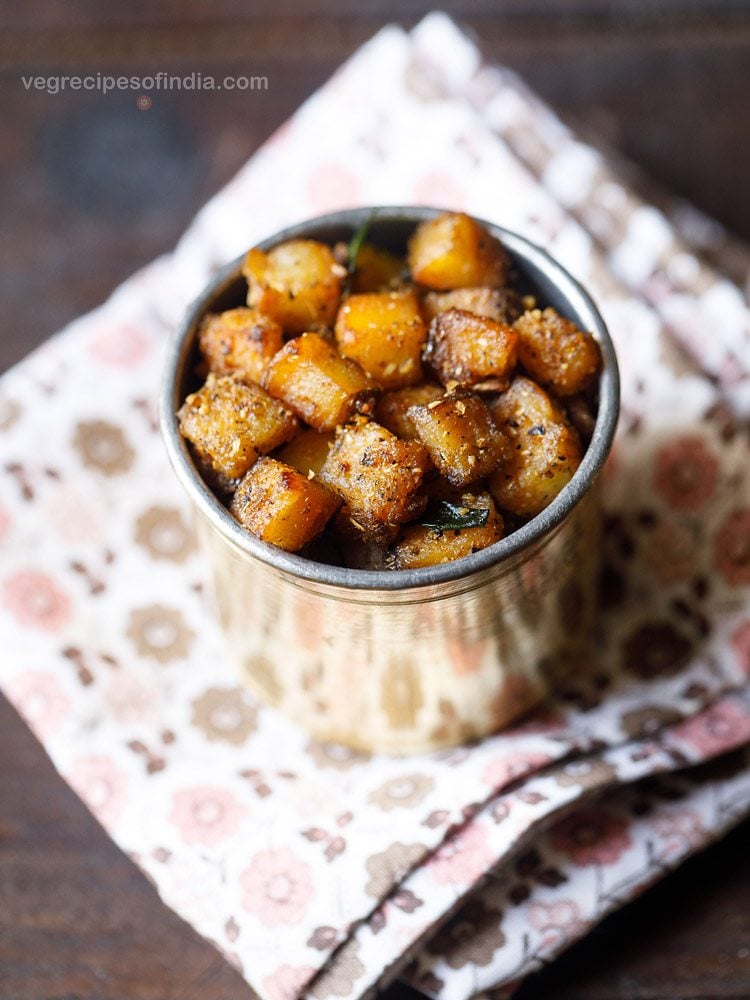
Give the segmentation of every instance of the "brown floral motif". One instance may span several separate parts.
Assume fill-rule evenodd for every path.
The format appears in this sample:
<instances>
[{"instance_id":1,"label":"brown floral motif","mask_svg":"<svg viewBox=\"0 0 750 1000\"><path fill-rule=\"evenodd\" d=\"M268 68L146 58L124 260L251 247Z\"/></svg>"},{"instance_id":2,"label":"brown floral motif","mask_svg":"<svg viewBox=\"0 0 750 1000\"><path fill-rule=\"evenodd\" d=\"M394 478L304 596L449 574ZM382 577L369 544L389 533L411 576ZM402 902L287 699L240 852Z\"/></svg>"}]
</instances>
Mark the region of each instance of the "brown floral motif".
<instances>
[{"instance_id":1,"label":"brown floral motif","mask_svg":"<svg viewBox=\"0 0 750 1000\"><path fill-rule=\"evenodd\" d=\"M368 795L368 801L378 806L385 811L401 808L412 808L420 805L434 787L434 780L429 776L413 773L392 779L384 783Z\"/></svg>"},{"instance_id":2,"label":"brown floral motif","mask_svg":"<svg viewBox=\"0 0 750 1000\"><path fill-rule=\"evenodd\" d=\"M470 963L482 967L488 966L492 960L494 953L505 944L506 938L501 928L502 912L488 908L480 899L470 899L437 935L428 943L428 950L431 955L443 957L451 969L460 970Z\"/></svg>"},{"instance_id":3,"label":"brown floral motif","mask_svg":"<svg viewBox=\"0 0 750 1000\"><path fill-rule=\"evenodd\" d=\"M400 842L394 842L384 851L372 855L367 859L366 869L370 877L365 887L365 891L369 896L379 899L389 893L418 862L422 860L427 852L425 845L418 843L404 844Z\"/></svg>"},{"instance_id":4,"label":"brown floral motif","mask_svg":"<svg viewBox=\"0 0 750 1000\"><path fill-rule=\"evenodd\" d=\"M318 767L345 771L368 760L369 755L340 744L323 742L313 739L307 744L306 751Z\"/></svg>"},{"instance_id":5,"label":"brown floral motif","mask_svg":"<svg viewBox=\"0 0 750 1000\"><path fill-rule=\"evenodd\" d=\"M662 729L681 721L681 715L676 711L662 706L646 705L623 714L621 721L622 728L631 739L637 739L653 735Z\"/></svg>"},{"instance_id":6,"label":"brown floral motif","mask_svg":"<svg viewBox=\"0 0 750 1000\"><path fill-rule=\"evenodd\" d=\"M418 712L423 704L423 696L419 672L410 660L393 659L389 664L382 679L381 694L381 705L393 729L404 729L414 726Z\"/></svg>"},{"instance_id":7,"label":"brown floral motif","mask_svg":"<svg viewBox=\"0 0 750 1000\"><path fill-rule=\"evenodd\" d=\"M657 491L671 508L681 510L698 510L708 501L715 491L719 472L719 463L702 438L698 436L687 436L676 440L659 450L655 459L654 485Z\"/></svg>"},{"instance_id":8,"label":"brown floral motif","mask_svg":"<svg viewBox=\"0 0 750 1000\"><path fill-rule=\"evenodd\" d=\"M133 464L135 453L128 442L122 429L118 426L102 420L97 420L78 423L72 443L80 456L84 466L108 476L113 476L127 472Z\"/></svg>"},{"instance_id":9,"label":"brown floral motif","mask_svg":"<svg viewBox=\"0 0 750 1000\"><path fill-rule=\"evenodd\" d=\"M692 648L691 642L667 621L657 621L644 624L634 631L624 644L622 652L622 664L625 669L644 679L651 679L658 676L671 676L679 672L690 655Z\"/></svg>"},{"instance_id":10,"label":"brown floral motif","mask_svg":"<svg viewBox=\"0 0 750 1000\"><path fill-rule=\"evenodd\" d=\"M165 663L186 657L195 634L186 624L179 610L161 605L155 604L150 606L131 611L126 632L140 655L154 659L161 663Z\"/></svg>"},{"instance_id":11,"label":"brown floral motif","mask_svg":"<svg viewBox=\"0 0 750 1000\"><path fill-rule=\"evenodd\" d=\"M351 939L336 954L332 962L313 982L308 992L318 1000L326 1000L330 997L347 997L352 994L356 982L365 971L365 967L358 955L359 943L356 939Z\"/></svg>"},{"instance_id":12,"label":"brown floral motif","mask_svg":"<svg viewBox=\"0 0 750 1000\"><path fill-rule=\"evenodd\" d=\"M688 579L695 574L697 566L696 561L695 540L688 530L673 521L664 521L645 536L643 558L659 582L668 586Z\"/></svg>"},{"instance_id":13,"label":"brown floral motif","mask_svg":"<svg viewBox=\"0 0 750 1000\"><path fill-rule=\"evenodd\" d=\"M195 547L195 539L179 510L175 508L155 506L148 509L137 519L135 530L135 541L149 553L156 560L162 559L182 564Z\"/></svg>"},{"instance_id":14,"label":"brown floral motif","mask_svg":"<svg viewBox=\"0 0 750 1000\"><path fill-rule=\"evenodd\" d=\"M283 694L283 689L277 677L275 664L267 657L261 654L254 654L245 658L243 665L244 670L251 680L252 684L260 689L263 699L273 706L278 704Z\"/></svg>"},{"instance_id":15,"label":"brown floral motif","mask_svg":"<svg viewBox=\"0 0 750 1000\"><path fill-rule=\"evenodd\" d=\"M562 767L554 773L554 778L557 785L561 787L578 787L582 789L591 789L608 783L615 777L616 772L614 767L602 760L592 759L583 759L572 761Z\"/></svg>"},{"instance_id":16,"label":"brown floral motif","mask_svg":"<svg viewBox=\"0 0 750 1000\"><path fill-rule=\"evenodd\" d=\"M331 951L337 943L339 939L339 932L331 926L324 925L316 928L307 941L307 946L322 951Z\"/></svg>"},{"instance_id":17,"label":"brown floral motif","mask_svg":"<svg viewBox=\"0 0 750 1000\"><path fill-rule=\"evenodd\" d=\"M192 723L200 729L211 742L224 742L237 746L242 745L255 730L257 723L257 710L243 690L237 687L211 687L192 702Z\"/></svg>"},{"instance_id":18,"label":"brown floral motif","mask_svg":"<svg viewBox=\"0 0 750 1000\"><path fill-rule=\"evenodd\" d=\"M730 586L750 585L750 509L734 510L727 516L719 528L714 539L714 565Z\"/></svg>"},{"instance_id":19,"label":"brown floral motif","mask_svg":"<svg viewBox=\"0 0 750 1000\"><path fill-rule=\"evenodd\" d=\"M2 397L0 400L0 432L9 430L17 421L22 411L21 405L15 399Z\"/></svg>"}]
</instances>

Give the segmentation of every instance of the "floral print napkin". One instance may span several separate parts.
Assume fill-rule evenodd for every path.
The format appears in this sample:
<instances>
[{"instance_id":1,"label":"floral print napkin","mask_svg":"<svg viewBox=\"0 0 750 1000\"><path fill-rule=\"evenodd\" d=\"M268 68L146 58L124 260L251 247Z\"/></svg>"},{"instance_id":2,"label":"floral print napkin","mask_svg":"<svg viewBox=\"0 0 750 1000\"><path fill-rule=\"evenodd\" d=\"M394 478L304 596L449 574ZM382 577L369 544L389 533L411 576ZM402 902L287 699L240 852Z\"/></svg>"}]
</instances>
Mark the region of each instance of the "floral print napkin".
<instances>
[{"instance_id":1,"label":"floral print napkin","mask_svg":"<svg viewBox=\"0 0 750 1000\"><path fill-rule=\"evenodd\" d=\"M747 305L739 288L719 272L723 235L716 229L696 247L688 238L697 216L667 214L638 201L600 154L577 141L512 75L482 66L475 47L444 17L434 14L410 34L387 28L354 56L200 213L174 252L133 276L97 311L71 325L0 381L0 642L0 684L105 829L151 878L163 899L226 954L263 998L358 997L401 973L431 997L458 997L512 987L599 919L750 812L750 614L750 493L746 437ZM558 695L522 723L475 746L405 759L371 757L316 742L244 692L224 658L188 504L167 468L154 414L167 340L184 309L215 268L286 223L330 209L358 204L436 203L492 219L546 246L593 292L613 333L623 371L623 420L603 484L607 523L598 656L585 672L560 662ZM733 276L742 270L743 248L731 243ZM575 622L575 593L561 610ZM471 671L471 659L457 657L456 670Z\"/></svg>"}]
</instances>

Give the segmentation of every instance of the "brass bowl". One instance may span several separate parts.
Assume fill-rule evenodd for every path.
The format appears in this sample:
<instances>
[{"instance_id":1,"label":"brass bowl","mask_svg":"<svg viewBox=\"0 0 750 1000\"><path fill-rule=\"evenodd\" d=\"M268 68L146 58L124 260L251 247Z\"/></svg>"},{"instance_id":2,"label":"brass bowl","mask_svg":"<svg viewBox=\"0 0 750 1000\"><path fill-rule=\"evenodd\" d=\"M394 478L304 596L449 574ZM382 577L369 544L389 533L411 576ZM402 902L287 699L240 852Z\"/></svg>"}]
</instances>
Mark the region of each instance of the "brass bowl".
<instances>
[{"instance_id":1,"label":"brass bowl","mask_svg":"<svg viewBox=\"0 0 750 1000\"><path fill-rule=\"evenodd\" d=\"M565 488L542 513L491 547L456 561L428 568L386 572L357 570L320 563L267 545L242 528L203 481L179 432L176 413L187 393L196 387L197 331L203 315L245 304L246 288L239 258L219 273L190 309L171 346L161 400L161 427L171 463L194 505L199 532L213 575L215 596L229 654L250 689L319 738L367 751L414 753L457 744L491 734L533 706L548 693L557 663L584 663L594 624L600 524L595 482L611 446L619 411L619 377L614 349L603 320L588 294L551 256L522 237L487 222L483 223L508 249L523 288L597 336L604 359L595 429L581 464ZM258 245L264 250L291 238L345 241L375 212L368 239L401 253L416 224L440 212L432 208L388 207L350 210L323 216L281 231Z\"/></svg>"}]
</instances>

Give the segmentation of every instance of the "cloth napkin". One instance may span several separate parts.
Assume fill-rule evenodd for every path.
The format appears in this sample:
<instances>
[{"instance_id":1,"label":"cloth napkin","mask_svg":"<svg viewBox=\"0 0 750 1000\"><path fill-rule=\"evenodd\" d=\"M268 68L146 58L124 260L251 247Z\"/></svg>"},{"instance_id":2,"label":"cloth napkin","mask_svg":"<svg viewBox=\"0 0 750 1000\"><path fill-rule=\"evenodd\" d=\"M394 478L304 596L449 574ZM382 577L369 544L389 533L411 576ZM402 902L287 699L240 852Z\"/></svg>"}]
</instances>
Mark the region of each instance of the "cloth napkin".
<instances>
[{"instance_id":1,"label":"cloth napkin","mask_svg":"<svg viewBox=\"0 0 750 1000\"><path fill-rule=\"evenodd\" d=\"M712 223L670 201L660 209L640 201L608 159L579 141L512 74L482 65L475 47L444 15L431 15L411 33L387 27L360 51L272 137L225 189L201 211L173 253L134 275L99 309L71 325L0 380L0 685L43 743L56 766L115 840L151 878L164 901L221 950L264 998L359 997L401 974L430 996L464 998L485 990L501 996L599 920L750 812L750 485L748 481L748 306L741 290L749 254ZM558 664L559 693L520 724L475 746L405 759L372 757L317 742L244 692L224 655L187 502L169 471L156 424L156 399L168 338L186 307L216 268L284 224L342 206L423 202L461 209L520 231L558 257L593 293L612 331L622 368L624 416L603 485L607 527L598 659L578 682L576 664ZM471 671L471 658L456 656L456 671Z\"/></svg>"}]
</instances>

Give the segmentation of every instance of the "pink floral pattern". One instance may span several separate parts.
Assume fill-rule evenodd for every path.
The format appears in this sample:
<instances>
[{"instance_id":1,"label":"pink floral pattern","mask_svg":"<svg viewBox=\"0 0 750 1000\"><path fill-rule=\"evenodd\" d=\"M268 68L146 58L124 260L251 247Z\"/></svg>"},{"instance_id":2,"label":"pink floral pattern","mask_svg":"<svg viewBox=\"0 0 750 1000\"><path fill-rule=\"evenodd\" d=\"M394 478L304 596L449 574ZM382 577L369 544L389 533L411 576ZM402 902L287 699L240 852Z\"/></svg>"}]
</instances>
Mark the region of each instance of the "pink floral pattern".
<instances>
[{"instance_id":1,"label":"pink floral pattern","mask_svg":"<svg viewBox=\"0 0 750 1000\"><path fill-rule=\"evenodd\" d=\"M707 833L702 822L702 817L697 810L687 807L682 807L663 812L653 819L652 826L657 835L664 841L663 848L666 855L676 856L686 849L694 848L706 840Z\"/></svg>"},{"instance_id":2,"label":"pink floral pattern","mask_svg":"<svg viewBox=\"0 0 750 1000\"><path fill-rule=\"evenodd\" d=\"M85 542L101 542L106 532L107 511L99 498L90 492L82 491L78 486L71 483L61 483L58 487L50 492L44 512L50 526L65 540L77 544Z\"/></svg>"},{"instance_id":3,"label":"pink floral pattern","mask_svg":"<svg viewBox=\"0 0 750 1000\"><path fill-rule=\"evenodd\" d=\"M21 626L55 632L61 629L71 617L71 602L68 596L47 573L31 569L24 569L16 572L5 578L2 584L2 604L16 619Z\"/></svg>"},{"instance_id":4,"label":"pink floral pattern","mask_svg":"<svg viewBox=\"0 0 750 1000\"><path fill-rule=\"evenodd\" d=\"M468 885L486 871L493 858L486 829L478 825L470 825L450 838L427 863L433 880L439 884L459 884Z\"/></svg>"},{"instance_id":5,"label":"pink floral pattern","mask_svg":"<svg viewBox=\"0 0 750 1000\"><path fill-rule=\"evenodd\" d=\"M725 700L714 705L687 720L673 730L672 737L677 741L687 744L696 752L705 757L710 757L743 744L750 739L750 712L743 706L733 701Z\"/></svg>"},{"instance_id":6,"label":"pink floral pattern","mask_svg":"<svg viewBox=\"0 0 750 1000\"><path fill-rule=\"evenodd\" d=\"M577 933L582 925L581 912L579 905L575 900L563 899L550 904L545 904L540 902L532 903L528 909L529 920L533 927L542 932L552 930L569 930L573 933Z\"/></svg>"},{"instance_id":7,"label":"pink floral pattern","mask_svg":"<svg viewBox=\"0 0 750 1000\"><path fill-rule=\"evenodd\" d=\"M551 837L552 845L575 864L581 866L604 865L614 865L631 844L627 821L618 816L600 809L591 808L577 811L560 821L553 829Z\"/></svg>"},{"instance_id":8,"label":"pink floral pattern","mask_svg":"<svg viewBox=\"0 0 750 1000\"><path fill-rule=\"evenodd\" d=\"M30 671L16 675L7 682L4 689L6 695L40 740L49 740L59 732L70 712L71 704L56 675L47 671Z\"/></svg>"},{"instance_id":9,"label":"pink floral pattern","mask_svg":"<svg viewBox=\"0 0 750 1000\"><path fill-rule=\"evenodd\" d=\"M127 793L127 776L111 757L101 754L95 754L77 758L66 776L68 781L103 826L109 830L117 823L124 809Z\"/></svg>"},{"instance_id":10,"label":"pink floral pattern","mask_svg":"<svg viewBox=\"0 0 750 1000\"><path fill-rule=\"evenodd\" d=\"M92 357L98 362L105 365L128 370L138 367L150 352L150 342L144 333L134 327L118 325L104 330L95 335L91 341L89 350Z\"/></svg>"},{"instance_id":11,"label":"pink floral pattern","mask_svg":"<svg viewBox=\"0 0 750 1000\"><path fill-rule=\"evenodd\" d=\"M198 844L208 847L214 847L237 832L246 810L231 793L224 789L208 786L201 786L192 788L180 789L173 797L169 819L179 830L183 843L190 845Z\"/></svg>"},{"instance_id":12,"label":"pink floral pattern","mask_svg":"<svg viewBox=\"0 0 750 1000\"><path fill-rule=\"evenodd\" d=\"M544 767L553 759L551 755L538 753L512 753L507 756L491 760L486 765L483 772L483 779L485 783L495 790L500 790L513 781L520 777Z\"/></svg>"},{"instance_id":13,"label":"pink floral pattern","mask_svg":"<svg viewBox=\"0 0 750 1000\"><path fill-rule=\"evenodd\" d=\"M314 893L310 867L286 848L262 850L254 855L249 865L240 876L240 884L243 891L242 904L245 910L256 915L264 927L276 927L280 925L297 924L301 922Z\"/></svg>"}]
</instances>

